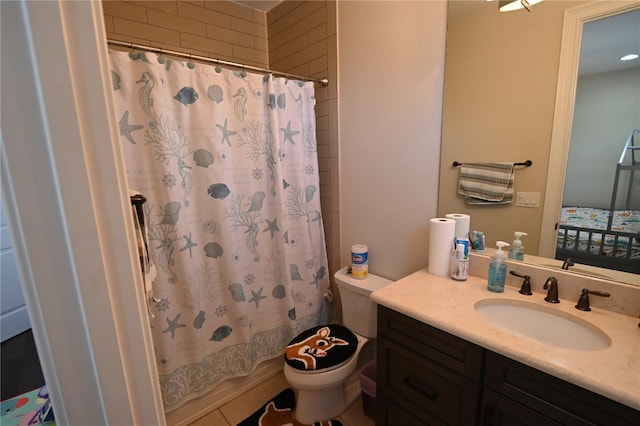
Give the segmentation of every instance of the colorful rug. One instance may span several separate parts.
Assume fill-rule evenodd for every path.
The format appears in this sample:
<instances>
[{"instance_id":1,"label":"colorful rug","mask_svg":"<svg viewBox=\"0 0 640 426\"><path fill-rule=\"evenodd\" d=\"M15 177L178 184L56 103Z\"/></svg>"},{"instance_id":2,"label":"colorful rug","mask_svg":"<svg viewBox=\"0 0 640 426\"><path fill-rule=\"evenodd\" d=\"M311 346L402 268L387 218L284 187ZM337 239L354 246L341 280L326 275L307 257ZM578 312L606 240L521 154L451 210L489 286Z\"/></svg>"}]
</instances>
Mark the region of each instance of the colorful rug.
<instances>
[{"instance_id":1,"label":"colorful rug","mask_svg":"<svg viewBox=\"0 0 640 426\"><path fill-rule=\"evenodd\" d=\"M295 395L293 389L287 388L269 401L249 417L237 425L240 426L281 426L285 425L298 426L309 426L298 422L293 415L293 410L295 407ZM316 422L311 426L343 426L340 421L335 419L323 422Z\"/></svg>"},{"instance_id":2,"label":"colorful rug","mask_svg":"<svg viewBox=\"0 0 640 426\"><path fill-rule=\"evenodd\" d=\"M42 387L1 402L0 405L0 426L27 426L38 425L55 426L46 387Z\"/></svg>"}]
</instances>

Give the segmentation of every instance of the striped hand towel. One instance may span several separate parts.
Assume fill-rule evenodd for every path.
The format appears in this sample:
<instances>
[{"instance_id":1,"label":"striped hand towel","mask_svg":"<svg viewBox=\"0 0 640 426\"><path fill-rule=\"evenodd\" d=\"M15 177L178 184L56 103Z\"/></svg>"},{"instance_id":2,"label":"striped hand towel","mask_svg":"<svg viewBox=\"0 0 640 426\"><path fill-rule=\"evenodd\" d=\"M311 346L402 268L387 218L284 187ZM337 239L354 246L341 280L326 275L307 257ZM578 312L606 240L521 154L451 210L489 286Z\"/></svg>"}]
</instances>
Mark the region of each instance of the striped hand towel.
<instances>
[{"instance_id":1,"label":"striped hand towel","mask_svg":"<svg viewBox=\"0 0 640 426\"><path fill-rule=\"evenodd\" d=\"M460 173L458 193L464 195L465 199L468 204L504 204L511 203L513 199L514 171L514 163L486 162L488 163L463 163L460 169Z\"/></svg>"}]
</instances>

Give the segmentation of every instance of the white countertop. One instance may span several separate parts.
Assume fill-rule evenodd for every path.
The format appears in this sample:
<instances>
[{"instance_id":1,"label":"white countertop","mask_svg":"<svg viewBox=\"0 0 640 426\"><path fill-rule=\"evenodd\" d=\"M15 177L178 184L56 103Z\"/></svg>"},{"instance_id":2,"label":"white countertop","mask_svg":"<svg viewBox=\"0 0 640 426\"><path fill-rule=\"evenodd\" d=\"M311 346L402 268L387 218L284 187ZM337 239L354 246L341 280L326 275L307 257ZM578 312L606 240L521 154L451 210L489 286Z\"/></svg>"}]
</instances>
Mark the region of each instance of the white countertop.
<instances>
[{"instance_id":1,"label":"white countertop","mask_svg":"<svg viewBox=\"0 0 640 426\"><path fill-rule=\"evenodd\" d=\"M493 293L486 290L486 279L471 277L466 281L460 282L429 274L426 268L372 293L371 299L377 303L483 347L636 409L640 411L640 330L637 318L594 307L587 313L574 308L576 301L563 300L558 304L551 304L544 301L545 294L536 292L531 296L525 296L518 293L518 289L507 285L504 293ZM607 349L592 351L580 351L556 347L512 334L490 323L474 310L474 304L482 299L503 298L520 300L552 307L585 320L605 332L613 341Z\"/></svg>"}]
</instances>

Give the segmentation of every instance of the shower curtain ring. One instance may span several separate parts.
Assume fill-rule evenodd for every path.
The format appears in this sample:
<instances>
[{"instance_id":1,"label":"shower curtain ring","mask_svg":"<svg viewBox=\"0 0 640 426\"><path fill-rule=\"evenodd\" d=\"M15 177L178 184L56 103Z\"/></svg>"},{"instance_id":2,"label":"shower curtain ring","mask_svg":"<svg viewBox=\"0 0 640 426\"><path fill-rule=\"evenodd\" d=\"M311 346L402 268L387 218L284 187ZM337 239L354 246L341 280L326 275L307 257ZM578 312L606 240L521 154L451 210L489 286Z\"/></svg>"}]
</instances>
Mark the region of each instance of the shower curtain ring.
<instances>
[{"instance_id":1,"label":"shower curtain ring","mask_svg":"<svg viewBox=\"0 0 640 426\"><path fill-rule=\"evenodd\" d=\"M136 60L140 58L140 54L135 52L135 47L133 43L130 43L131 52L129 53L129 57L134 60Z\"/></svg>"},{"instance_id":2,"label":"shower curtain ring","mask_svg":"<svg viewBox=\"0 0 640 426\"><path fill-rule=\"evenodd\" d=\"M192 61L192 55L193 54L189 53L189 62L188 60L187 66L189 69L193 69L195 68L195 64Z\"/></svg>"}]
</instances>

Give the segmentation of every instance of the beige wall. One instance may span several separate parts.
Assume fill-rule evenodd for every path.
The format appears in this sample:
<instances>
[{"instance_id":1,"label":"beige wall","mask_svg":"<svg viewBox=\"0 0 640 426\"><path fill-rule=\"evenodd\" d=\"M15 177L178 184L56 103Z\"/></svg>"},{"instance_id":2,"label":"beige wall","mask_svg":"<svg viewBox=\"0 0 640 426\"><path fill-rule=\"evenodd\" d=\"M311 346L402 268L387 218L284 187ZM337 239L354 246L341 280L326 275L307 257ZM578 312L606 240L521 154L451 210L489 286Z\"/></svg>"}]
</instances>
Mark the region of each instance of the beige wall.
<instances>
[{"instance_id":1,"label":"beige wall","mask_svg":"<svg viewBox=\"0 0 640 426\"><path fill-rule=\"evenodd\" d=\"M438 204L438 215L449 213L466 213L471 215L471 229L486 232L488 248L495 247L495 240L512 241L514 230L529 233L524 239L526 254L537 254L550 149L560 51L560 44L564 10L585 2L546 1L534 6L532 13L523 12L500 13L490 4L474 14L466 15L448 23L440 181ZM532 159L533 167L518 168L515 173L515 191L540 193L540 208L515 207L515 203L495 206L468 206L457 192L459 169L451 166L453 162L493 161L520 162Z\"/></svg>"},{"instance_id":2,"label":"beige wall","mask_svg":"<svg viewBox=\"0 0 640 426\"><path fill-rule=\"evenodd\" d=\"M398 279L428 265L428 219L435 217L437 200L446 19L446 2L442 1L338 1L338 25L340 177L341 257L343 264L350 264L350 246L355 243L366 243L369 248L369 272L392 279Z\"/></svg>"}]
</instances>

